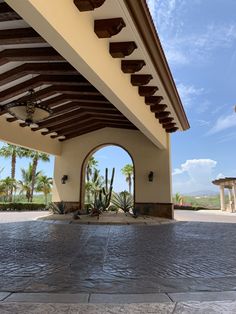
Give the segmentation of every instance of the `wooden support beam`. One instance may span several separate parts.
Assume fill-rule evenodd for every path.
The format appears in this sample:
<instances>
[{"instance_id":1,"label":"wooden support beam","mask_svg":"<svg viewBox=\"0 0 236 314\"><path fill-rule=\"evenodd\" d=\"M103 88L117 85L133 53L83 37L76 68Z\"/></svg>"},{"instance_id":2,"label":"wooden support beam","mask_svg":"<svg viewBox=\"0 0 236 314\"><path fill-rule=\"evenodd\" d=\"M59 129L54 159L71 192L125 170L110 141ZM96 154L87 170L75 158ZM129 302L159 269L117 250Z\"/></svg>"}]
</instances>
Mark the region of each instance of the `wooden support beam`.
<instances>
[{"instance_id":1,"label":"wooden support beam","mask_svg":"<svg viewBox=\"0 0 236 314\"><path fill-rule=\"evenodd\" d=\"M170 112L162 111L164 112L159 112L155 113L155 117L159 119L160 118L165 118L169 117L171 113Z\"/></svg>"},{"instance_id":2,"label":"wooden support beam","mask_svg":"<svg viewBox=\"0 0 236 314\"><path fill-rule=\"evenodd\" d=\"M163 99L163 97L161 96L146 96L145 98L145 102L146 104L151 106L154 105L158 105Z\"/></svg>"},{"instance_id":3,"label":"wooden support beam","mask_svg":"<svg viewBox=\"0 0 236 314\"><path fill-rule=\"evenodd\" d=\"M82 121L78 121L78 122L77 126L73 125L74 126L66 125L64 128L57 131L57 135L50 136L52 137L65 136L71 133L73 133L77 131L78 130L79 131L83 128L87 129L86 128L96 123L103 124L101 125L107 126L111 126L128 127L132 127L132 124L125 123L121 121L106 121L103 119L102 119L91 117L84 116L84 118Z\"/></svg>"},{"instance_id":4,"label":"wooden support beam","mask_svg":"<svg viewBox=\"0 0 236 314\"><path fill-rule=\"evenodd\" d=\"M43 99L54 95L58 93L61 93L67 95L74 95L74 97L78 97L81 101L88 102L93 102L102 103L107 102L106 98L99 93L98 93L94 91L86 91L85 86L70 86L57 85L53 86L47 87L36 92L35 93L35 98L43 100ZM28 96L24 96L16 100L19 101L26 101L30 99L30 97ZM90 86L87 87L90 88Z\"/></svg>"},{"instance_id":5,"label":"wooden support beam","mask_svg":"<svg viewBox=\"0 0 236 314\"><path fill-rule=\"evenodd\" d=\"M159 117L159 121L162 125L162 123L169 123L175 120L173 119L175 118L169 117L161 117L160 119Z\"/></svg>"},{"instance_id":6,"label":"wooden support beam","mask_svg":"<svg viewBox=\"0 0 236 314\"><path fill-rule=\"evenodd\" d=\"M81 113L76 115L71 115L71 119L67 121L63 121L50 127L46 126L45 128L49 129L41 134L46 135L52 132L56 132L69 127L71 128L80 125L82 121L83 122L86 117L93 119L97 119L97 118L101 120L106 121L109 119L109 121L116 122L121 122L125 124L129 124L124 118L124 116L120 115L110 115L99 112L96 113L92 111L87 111L81 110Z\"/></svg>"},{"instance_id":7,"label":"wooden support beam","mask_svg":"<svg viewBox=\"0 0 236 314\"><path fill-rule=\"evenodd\" d=\"M166 130L167 133L173 133L177 131L178 129L178 127L176 127Z\"/></svg>"},{"instance_id":8,"label":"wooden support beam","mask_svg":"<svg viewBox=\"0 0 236 314\"><path fill-rule=\"evenodd\" d=\"M157 113L155 112L160 112L164 111L167 107L167 105L163 104L157 104L159 105L154 105L150 106L150 108L151 112Z\"/></svg>"},{"instance_id":9,"label":"wooden support beam","mask_svg":"<svg viewBox=\"0 0 236 314\"><path fill-rule=\"evenodd\" d=\"M106 0L74 0L74 3L79 10L80 11L82 12L87 11L91 11L103 5L105 1Z\"/></svg>"},{"instance_id":10,"label":"wooden support beam","mask_svg":"<svg viewBox=\"0 0 236 314\"><path fill-rule=\"evenodd\" d=\"M131 84L134 86L141 86L146 85L153 79L152 75L146 74L147 75L143 74L139 75L134 74L132 75L131 76Z\"/></svg>"},{"instance_id":11,"label":"wooden support beam","mask_svg":"<svg viewBox=\"0 0 236 314\"><path fill-rule=\"evenodd\" d=\"M45 40L32 28L31 29L30 27L26 28L8 29L0 30L0 45L15 45L24 44L41 43L45 43Z\"/></svg>"},{"instance_id":12,"label":"wooden support beam","mask_svg":"<svg viewBox=\"0 0 236 314\"><path fill-rule=\"evenodd\" d=\"M98 37L99 38L109 38L113 36L118 34L126 25L123 19L121 18L113 18L111 19L105 19L95 20L94 23L94 31Z\"/></svg>"},{"instance_id":13,"label":"wooden support beam","mask_svg":"<svg viewBox=\"0 0 236 314\"><path fill-rule=\"evenodd\" d=\"M1 3L0 4L0 22L5 22L13 20L20 20L22 19L8 4L4 2L3 2Z\"/></svg>"},{"instance_id":14,"label":"wooden support beam","mask_svg":"<svg viewBox=\"0 0 236 314\"><path fill-rule=\"evenodd\" d=\"M13 69L0 74L0 86L1 86L13 81L30 74L34 74L55 75L61 75L65 76L70 75L79 75L79 74L69 63L65 62L50 62L48 63L25 63Z\"/></svg>"},{"instance_id":15,"label":"wooden support beam","mask_svg":"<svg viewBox=\"0 0 236 314\"><path fill-rule=\"evenodd\" d=\"M83 102L77 101L79 102L73 102L67 103L63 105L52 108L53 109L53 113L50 117L49 119L57 117L66 114L70 113L73 116L76 110L83 110L88 113L101 113L104 115L114 115L112 116L118 115L116 116L122 115L115 107L110 104L109 105L105 104L81 103ZM27 127L28 125L24 123L20 123L21 128L22 127ZM44 122L47 120L43 121Z\"/></svg>"},{"instance_id":16,"label":"wooden support beam","mask_svg":"<svg viewBox=\"0 0 236 314\"><path fill-rule=\"evenodd\" d=\"M73 133L68 134L65 139L59 139L60 142L62 142L66 140L68 140L72 138L80 136L84 134L99 130L100 129L105 127L99 123L94 124L90 126L89 126L86 128L82 130L78 131L77 131ZM52 135L51 138L53 138Z\"/></svg>"},{"instance_id":17,"label":"wooden support beam","mask_svg":"<svg viewBox=\"0 0 236 314\"><path fill-rule=\"evenodd\" d=\"M15 62L22 61L20 62L43 61L64 61L64 58L56 52L53 48L49 47L44 47L42 48L29 48L7 49L0 52L0 66L5 64L9 62Z\"/></svg>"},{"instance_id":18,"label":"wooden support beam","mask_svg":"<svg viewBox=\"0 0 236 314\"><path fill-rule=\"evenodd\" d=\"M143 68L146 64L144 60L122 60L121 63L121 68L124 73L128 73L130 74L138 72Z\"/></svg>"},{"instance_id":19,"label":"wooden support beam","mask_svg":"<svg viewBox=\"0 0 236 314\"><path fill-rule=\"evenodd\" d=\"M176 127L176 123L166 123L162 124L163 128L167 130L168 129L170 129Z\"/></svg>"},{"instance_id":20,"label":"wooden support beam","mask_svg":"<svg viewBox=\"0 0 236 314\"><path fill-rule=\"evenodd\" d=\"M137 46L135 42L131 41L129 42L114 42L110 43L109 50L110 53L113 58L123 58L132 54L135 49L137 49Z\"/></svg>"},{"instance_id":21,"label":"wooden support beam","mask_svg":"<svg viewBox=\"0 0 236 314\"><path fill-rule=\"evenodd\" d=\"M37 123L38 124L38 128L34 128L33 131L36 131L42 128L45 128L54 126L62 122L64 122L68 123L68 121L75 117L80 116L82 112L84 113L88 112L90 114L99 115L103 115L105 119L106 115L112 118L110 119L121 118L128 121L120 112L116 112L105 110L103 108L99 109L91 109L91 110L79 107L71 111L65 112L67 113L61 114L59 111L58 115L49 117L49 118L41 122ZM111 115L107 115L110 113L111 112Z\"/></svg>"},{"instance_id":22,"label":"wooden support beam","mask_svg":"<svg viewBox=\"0 0 236 314\"><path fill-rule=\"evenodd\" d=\"M69 90L70 92L74 92L75 94L79 92L84 94L93 95L100 95L100 93L92 86L80 75L65 76L49 75L40 75L25 81L24 82L9 88L1 92L0 93L0 101L4 101L11 98L29 91L30 89L34 89L41 86L45 84L53 85L54 89L58 91L65 91Z\"/></svg>"},{"instance_id":23,"label":"wooden support beam","mask_svg":"<svg viewBox=\"0 0 236 314\"><path fill-rule=\"evenodd\" d=\"M90 127L85 128L82 130L67 134L65 139L59 139L59 141L63 141L62 142L78 136L80 136L87 133L94 131L96 131L102 128L107 127L117 128L128 129L137 129L136 127L131 125L132 126L114 125L105 125L100 122L93 122Z\"/></svg>"},{"instance_id":24,"label":"wooden support beam","mask_svg":"<svg viewBox=\"0 0 236 314\"><path fill-rule=\"evenodd\" d=\"M139 86L139 95L142 96L152 96L154 95L157 90L158 92L158 87L156 86Z\"/></svg>"},{"instance_id":25,"label":"wooden support beam","mask_svg":"<svg viewBox=\"0 0 236 314\"><path fill-rule=\"evenodd\" d=\"M78 120L77 127L73 126L67 125L63 128L57 131L57 135L53 135L50 137L54 138L60 136L65 136L72 133L77 132L81 131L79 130L87 129L92 125L96 124L97 122L98 121L94 121L91 117L84 116L84 119L79 121ZM99 124L101 124L100 122Z\"/></svg>"}]
</instances>

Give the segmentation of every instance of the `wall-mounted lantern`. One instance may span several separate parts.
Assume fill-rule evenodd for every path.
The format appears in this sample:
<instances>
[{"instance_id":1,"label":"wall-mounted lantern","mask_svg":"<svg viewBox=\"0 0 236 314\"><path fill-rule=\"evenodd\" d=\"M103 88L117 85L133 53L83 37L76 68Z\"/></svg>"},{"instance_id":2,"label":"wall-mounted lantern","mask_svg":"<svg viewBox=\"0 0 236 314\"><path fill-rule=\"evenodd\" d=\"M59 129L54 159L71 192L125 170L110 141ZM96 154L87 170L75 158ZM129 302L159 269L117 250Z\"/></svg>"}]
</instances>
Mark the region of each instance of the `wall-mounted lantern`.
<instances>
[{"instance_id":1,"label":"wall-mounted lantern","mask_svg":"<svg viewBox=\"0 0 236 314\"><path fill-rule=\"evenodd\" d=\"M152 172L151 170L148 175L148 180L149 182L153 182L154 174L153 170Z\"/></svg>"},{"instance_id":2,"label":"wall-mounted lantern","mask_svg":"<svg viewBox=\"0 0 236 314\"><path fill-rule=\"evenodd\" d=\"M63 175L61 179L61 183L64 184L65 184L68 179L68 175Z\"/></svg>"}]
</instances>

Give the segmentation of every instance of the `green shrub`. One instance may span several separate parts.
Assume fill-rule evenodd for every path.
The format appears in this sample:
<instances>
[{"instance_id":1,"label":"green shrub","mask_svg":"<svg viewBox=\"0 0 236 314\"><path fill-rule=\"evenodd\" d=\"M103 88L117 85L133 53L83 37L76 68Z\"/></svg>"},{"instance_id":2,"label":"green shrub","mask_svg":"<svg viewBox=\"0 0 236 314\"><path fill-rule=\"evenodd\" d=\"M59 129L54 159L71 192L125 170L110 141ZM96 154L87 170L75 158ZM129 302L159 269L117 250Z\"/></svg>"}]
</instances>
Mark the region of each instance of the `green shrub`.
<instances>
[{"instance_id":1,"label":"green shrub","mask_svg":"<svg viewBox=\"0 0 236 314\"><path fill-rule=\"evenodd\" d=\"M3 202L5 203L0 203L0 211L39 211L46 210L46 206L45 204L37 203L7 203Z\"/></svg>"}]
</instances>

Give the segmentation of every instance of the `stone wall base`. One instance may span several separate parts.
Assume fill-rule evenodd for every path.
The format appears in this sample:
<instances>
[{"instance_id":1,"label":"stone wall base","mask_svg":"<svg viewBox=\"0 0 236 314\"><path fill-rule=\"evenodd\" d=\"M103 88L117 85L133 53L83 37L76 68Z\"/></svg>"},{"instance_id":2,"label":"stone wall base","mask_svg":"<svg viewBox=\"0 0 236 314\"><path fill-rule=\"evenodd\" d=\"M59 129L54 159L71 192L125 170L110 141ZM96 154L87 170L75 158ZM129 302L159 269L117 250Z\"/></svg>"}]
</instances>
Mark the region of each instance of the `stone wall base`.
<instances>
[{"instance_id":1,"label":"stone wall base","mask_svg":"<svg viewBox=\"0 0 236 314\"><path fill-rule=\"evenodd\" d=\"M172 203L136 203L135 206L136 209L139 214L147 215L152 216L165 218L169 219L173 219L174 218L173 205Z\"/></svg>"}]
</instances>

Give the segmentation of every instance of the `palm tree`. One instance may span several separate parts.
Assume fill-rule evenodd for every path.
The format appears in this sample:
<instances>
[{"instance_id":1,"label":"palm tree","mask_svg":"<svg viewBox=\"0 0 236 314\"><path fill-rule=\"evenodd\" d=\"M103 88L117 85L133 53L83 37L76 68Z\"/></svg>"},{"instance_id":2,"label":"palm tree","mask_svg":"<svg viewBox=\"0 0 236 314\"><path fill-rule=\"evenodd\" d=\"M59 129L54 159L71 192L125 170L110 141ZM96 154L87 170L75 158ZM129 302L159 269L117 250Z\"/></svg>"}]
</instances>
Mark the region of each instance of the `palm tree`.
<instances>
[{"instance_id":1,"label":"palm tree","mask_svg":"<svg viewBox=\"0 0 236 314\"><path fill-rule=\"evenodd\" d=\"M15 180L16 161L17 157L22 158L25 154L25 149L22 148L14 145L8 144L0 148L0 156L4 157L5 158L11 158L11 179L14 180ZM9 200L11 203L13 196L13 185L12 187L9 194Z\"/></svg>"},{"instance_id":2,"label":"palm tree","mask_svg":"<svg viewBox=\"0 0 236 314\"><path fill-rule=\"evenodd\" d=\"M1 180L0 182L0 198L6 195L6 192L5 185Z\"/></svg>"},{"instance_id":3,"label":"palm tree","mask_svg":"<svg viewBox=\"0 0 236 314\"><path fill-rule=\"evenodd\" d=\"M49 203L47 198L50 193L52 189L52 187L53 181L51 177L43 176L45 175L40 175L38 178L37 182L36 191L39 192L43 192L45 199L45 204Z\"/></svg>"},{"instance_id":4,"label":"palm tree","mask_svg":"<svg viewBox=\"0 0 236 314\"><path fill-rule=\"evenodd\" d=\"M29 169L21 169L22 180L20 180L18 181L18 185L20 190L20 194L25 194L26 197L28 202L32 202L31 198L32 192L32 188L33 170L33 166L30 162L28 168ZM37 172L35 176L35 183L41 174L41 172Z\"/></svg>"},{"instance_id":5,"label":"palm tree","mask_svg":"<svg viewBox=\"0 0 236 314\"><path fill-rule=\"evenodd\" d=\"M30 150L26 150L28 151L27 156L28 158L29 156L32 160L32 174L31 189L30 202L34 201L33 200L33 196L36 182L36 178L38 162L41 160L41 161L48 162L50 161L49 155L45 153L41 153L37 151Z\"/></svg>"},{"instance_id":6,"label":"palm tree","mask_svg":"<svg viewBox=\"0 0 236 314\"><path fill-rule=\"evenodd\" d=\"M96 169L97 164L98 166L98 161L93 157L95 156L91 156L88 161L86 169L86 181L89 182L94 169Z\"/></svg>"},{"instance_id":7,"label":"palm tree","mask_svg":"<svg viewBox=\"0 0 236 314\"><path fill-rule=\"evenodd\" d=\"M175 200L177 204L182 205L183 205L183 196L182 196L178 193L176 193L175 196Z\"/></svg>"},{"instance_id":8,"label":"palm tree","mask_svg":"<svg viewBox=\"0 0 236 314\"><path fill-rule=\"evenodd\" d=\"M6 201L11 202L12 202L12 194L11 194L15 189L16 191L16 180L11 178L11 177L7 176L9 177L4 178L6 179L1 180L1 182L2 188L1 188L4 193L4 194L6 197Z\"/></svg>"},{"instance_id":9,"label":"palm tree","mask_svg":"<svg viewBox=\"0 0 236 314\"><path fill-rule=\"evenodd\" d=\"M131 193L132 179L134 172L133 165L129 164L126 164L121 170L122 174L126 177L126 181L128 184L128 188L130 195Z\"/></svg>"}]
</instances>

